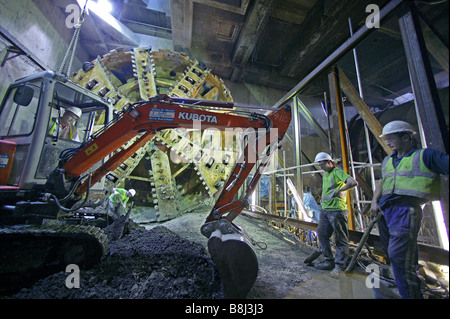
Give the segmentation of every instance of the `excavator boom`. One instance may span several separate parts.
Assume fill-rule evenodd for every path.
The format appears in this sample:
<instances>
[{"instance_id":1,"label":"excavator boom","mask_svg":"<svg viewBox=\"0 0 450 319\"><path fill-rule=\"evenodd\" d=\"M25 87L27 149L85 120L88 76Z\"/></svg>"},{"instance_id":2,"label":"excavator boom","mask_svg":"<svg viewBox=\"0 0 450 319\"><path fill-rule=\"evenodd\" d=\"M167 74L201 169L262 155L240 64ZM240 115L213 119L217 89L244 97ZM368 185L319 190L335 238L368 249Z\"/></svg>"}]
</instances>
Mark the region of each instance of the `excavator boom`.
<instances>
[{"instance_id":1,"label":"excavator boom","mask_svg":"<svg viewBox=\"0 0 450 319\"><path fill-rule=\"evenodd\" d=\"M235 196L257 161L261 161L253 179L247 191L248 196L252 193L259 180L272 152L278 149L278 142L282 139L291 119L290 111L288 107L277 110L268 116L252 113L248 117L205 110L206 106L216 108L246 107L227 102L174 98L163 95L155 97L148 101L135 104L129 108L116 119L109 123L106 129L101 131L68 155L60 160L58 174L52 174L47 183L47 190L52 193L57 192L59 196L66 195L68 191L57 187L60 183L55 182L55 177L63 173L65 178L77 179L100 161L109 155L114 153L103 165L91 172L92 176L90 183L94 184L109 172L117 167L153 137L157 132L165 129L184 128L192 128L197 123L202 130L209 128L228 129L233 128L254 129L248 137L242 153L213 210L206 221L217 220L228 211L232 210L234 217L241 211L237 208L239 204L233 202ZM75 190L75 195L82 195L87 189L87 180ZM120 149L121 145L139 135L141 136L131 145L125 149ZM271 146L269 152L264 152L267 145ZM232 209L226 208L232 203ZM235 219L230 216L229 220Z\"/></svg>"},{"instance_id":2,"label":"excavator boom","mask_svg":"<svg viewBox=\"0 0 450 319\"><path fill-rule=\"evenodd\" d=\"M281 141L291 121L291 114L289 105L278 109L268 115L246 112L246 116L217 112L218 107L220 110L241 107L229 102L223 102L172 98L161 94L147 101L134 104L109 124L106 129L94 135L77 149L60 158L59 168L51 174L46 185L48 191L60 198L73 194L79 197L89 189L90 183L94 184L110 171L115 169L147 142L158 132L165 129L184 128L199 128L203 130L209 128L227 129L234 128L245 130L243 148L232 172L214 206L201 229L202 234L208 238L208 249L219 270L226 296L232 298L244 298L254 284L258 270L257 259L249 238L243 230L232 222L248 204L248 198L254 191L274 152L278 150ZM62 186L68 180L79 181L82 174L86 174L94 165L110 154L114 154L97 169L89 173L90 178L76 185L76 191L65 190ZM235 198L239 190L253 169L255 169L253 176L242 198ZM125 149L119 149L123 144L138 136L135 142Z\"/></svg>"}]
</instances>

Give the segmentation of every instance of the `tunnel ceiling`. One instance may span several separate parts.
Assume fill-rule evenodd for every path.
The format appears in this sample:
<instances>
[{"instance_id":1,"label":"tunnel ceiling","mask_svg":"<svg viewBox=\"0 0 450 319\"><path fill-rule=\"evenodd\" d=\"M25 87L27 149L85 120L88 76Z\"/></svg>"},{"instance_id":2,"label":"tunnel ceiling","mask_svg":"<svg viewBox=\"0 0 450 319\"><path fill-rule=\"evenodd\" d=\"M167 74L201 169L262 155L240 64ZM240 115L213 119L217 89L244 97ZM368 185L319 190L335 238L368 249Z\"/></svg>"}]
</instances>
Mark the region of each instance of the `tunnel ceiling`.
<instances>
[{"instance_id":1,"label":"tunnel ceiling","mask_svg":"<svg viewBox=\"0 0 450 319\"><path fill-rule=\"evenodd\" d=\"M255 84L289 91L327 57L349 38L349 17L351 17L353 32L357 31L364 23L368 14L365 10L368 4L377 4L381 9L390 1L386 0L187 0L110 0L115 7L111 14L116 20L113 24L106 23L94 14L88 15L82 28L80 44L92 60L118 47L138 46L139 36L144 34L172 40L176 51L185 53L203 63L220 78L234 82ZM404 90L410 86L405 57L396 17L381 25L379 32L373 32L358 46L361 74L366 81L365 98L369 106L382 108L392 96L401 95ZM448 48L448 1L424 1L415 1L420 10L440 33ZM350 53L338 63L347 73L356 87L354 61ZM318 94L329 86L325 75L308 88L310 95ZM64 12L70 0L50 0ZM432 61L438 73L441 67Z\"/></svg>"}]
</instances>

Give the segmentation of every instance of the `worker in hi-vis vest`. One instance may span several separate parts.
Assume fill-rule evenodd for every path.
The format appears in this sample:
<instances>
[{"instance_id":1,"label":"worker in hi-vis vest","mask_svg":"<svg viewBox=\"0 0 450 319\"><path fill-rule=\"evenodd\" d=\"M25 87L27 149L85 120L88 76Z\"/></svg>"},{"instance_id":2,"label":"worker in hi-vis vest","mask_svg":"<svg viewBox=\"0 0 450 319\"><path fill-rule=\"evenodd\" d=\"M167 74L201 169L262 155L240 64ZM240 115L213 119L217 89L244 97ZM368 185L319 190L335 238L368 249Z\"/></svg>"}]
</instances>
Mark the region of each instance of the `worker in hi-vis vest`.
<instances>
[{"instance_id":1,"label":"worker in hi-vis vest","mask_svg":"<svg viewBox=\"0 0 450 319\"><path fill-rule=\"evenodd\" d=\"M322 197L319 221L317 232L319 240L319 246L326 260L314 266L318 269L325 270L332 270L330 274L333 278L338 278L340 273L344 272L348 258L348 214L346 196L346 191L352 189L358 185L358 184L352 177L336 166L330 155L324 152L321 152L316 155L315 160L324 171L322 190ZM336 251L334 258L331 249L330 238L334 232Z\"/></svg>"},{"instance_id":2,"label":"worker in hi-vis vest","mask_svg":"<svg viewBox=\"0 0 450 319\"><path fill-rule=\"evenodd\" d=\"M117 218L127 213L126 208L129 199L134 197L137 192L133 189L128 190L121 188L113 188L112 193L108 199L108 211L110 215Z\"/></svg>"},{"instance_id":3,"label":"worker in hi-vis vest","mask_svg":"<svg viewBox=\"0 0 450 319\"><path fill-rule=\"evenodd\" d=\"M392 267L399 292L402 298L423 298L420 279L417 275L418 259L417 237L421 225L422 215L422 207L427 201L440 199L440 174L449 175L449 155L436 150L418 148L417 143L413 136L415 132L414 128L408 123L403 121L392 121L385 125L380 136L385 139L387 145L392 149L393 153L385 158L382 163L381 180L377 181L377 186L372 200L370 212L374 214L380 211L383 215L378 223L381 243L384 251L388 256Z\"/></svg>"},{"instance_id":4,"label":"worker in hi-vis vest","mask_svg":"<svg viewBox=\"0 0 450 319\"><path fill-rule=\"evenodd\" d=\"M75 122L81 117L82 113L81 109L74 107L67 107L63 115L59 118L52 118L49 127L48 134L55 136L58 134L58 137L75 141L80 142L76 129Z\"/></svg>"}]
</instances>

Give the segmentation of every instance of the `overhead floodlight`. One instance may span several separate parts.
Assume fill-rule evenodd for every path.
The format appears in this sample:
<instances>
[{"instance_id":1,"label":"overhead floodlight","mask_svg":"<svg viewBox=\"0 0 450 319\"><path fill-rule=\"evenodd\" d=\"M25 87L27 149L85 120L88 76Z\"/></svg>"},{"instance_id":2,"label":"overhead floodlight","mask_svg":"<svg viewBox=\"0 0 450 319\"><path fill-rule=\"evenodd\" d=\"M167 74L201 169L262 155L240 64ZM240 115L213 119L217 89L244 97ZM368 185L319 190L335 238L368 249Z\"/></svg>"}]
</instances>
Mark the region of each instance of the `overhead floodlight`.
<instances>
[{"instance_id":1,"label":"overhead floodlight","mask_svg":"<svg viewBox=\"0 0 450 319\"><path fill-rule=\"evenodd\" d=\"M86 9L86 13L89 14L89 2L91 1L87 0L77 0L77 2L81 9L85 8Z\"/></svg>"},{"instance_id":2,"label":"overhead floodlight","mask_svg":"<svg viewBox=\"0 0 450 319\"><path fill-rule=\"evenodd\" d=\"M97 3L98 7L105 11L105 12L110 13L111 13L113 8L111 3L107 0L98 0Z\"/></svg>"},{"instance_id":3,"label":"overhead floodlight","mask_svg":"<svg viewBox=\"0 0 450 319\"><path fill-rule=\"evenodd\" d=\"M77 0L78 5L82 8L86 8L86 13L90 14L89 13L89 10L91 10L104 13L104 14L108 14L112 12L113 8L112 4L107 0L99 0L95 1L91 0Z\"/></svg>"}]
</instances>

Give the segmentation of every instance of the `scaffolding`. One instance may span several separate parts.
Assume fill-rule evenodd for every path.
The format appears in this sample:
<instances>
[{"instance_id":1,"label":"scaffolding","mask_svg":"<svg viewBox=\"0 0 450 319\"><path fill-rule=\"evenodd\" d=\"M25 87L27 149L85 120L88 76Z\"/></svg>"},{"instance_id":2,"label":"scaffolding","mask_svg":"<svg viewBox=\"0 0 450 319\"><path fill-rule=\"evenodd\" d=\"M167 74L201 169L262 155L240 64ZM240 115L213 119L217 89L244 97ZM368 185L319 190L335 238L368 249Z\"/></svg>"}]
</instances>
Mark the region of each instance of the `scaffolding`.
<instances>
[{"instance_id":1,"label":"scaffolding","mask_svg":"<svg viewBox=\"0 0 450 319\"><path fill-rule=\"evenodd\" d=\"M287 158L283 152L282 166L264 173L272 179L268 210L277 214L275 190L278 181L281 191L283 207L280 217L305 221L297 216L288 215L288 196L294 196L297 204L304 210L302 199L306 178L311 175L321 180L323 172L307 157L315 155L305 153L307 146L316 151L320 146L320 151L328 150L333 157L342 164L344 171L358 181L359 185L350 195L348 206L351 218L354 218L354 224L350 223L350 230L363 231L371 221L362 215L370 208L371 200L376 187L377 172L381 171L381 158L393 152L380 137L382 129L380 119L368 105L364 93L364 80L361 73L357 46L373 32L387 32L369 29L365 24L353 34L352 22L349 17L349 38L327 58L315 68L274 105L275 109L289 103L293 109L292 131L286 137L293 147L293 159ZM430 29L425 18L414 5L400 0L391 0L380 10L380 21L387 17L397 25L400 43L405 47L407 77L411 80L414 108L422 147L431 147L448 153L448 131L440 102L436 97L436 85L433 80L427 51L432 54L447 72L448 79L448 62L438 56L448 56L448 48L444 45L436 46L436 40L425 48L421 24ZM424 220L419 240L423 243L434 245L448 251L448 177L442 177L443 200L429 205L431 212ZM329 129L324 129L319 120L307 106L308 102L303 101L305 90L317 82L328 74L328 88L322 91L323 100L322 105L326 118L325 124ZM362 122L364 150L358 154L365 154L367 160L363 161L354 158L353 148L359 149L359 145L351 145L348 123L344 109L344 102L350 103L356 111ZM304 120L320 142L306 145L302 133L306 129L300 124ZM341 68L340 63L345 58L352 61L354 72ZM347 74L354 75L357 89L352 83ZM399 12L399 8L403 8L396 18L390 14L395 11ZM365 86L377 85L366 81ZM293 184L297 192L295 197L292 189ZM388 93L394 91L383 87ZM406 114L396 114L400 118ZM425 35L430 38L430 31ZM309 231L314 231L302 224ZM291 165L286 164L291 159ZM365 173L366 177L362 176L361 172ZM376 227L372 232L377 233Z\"/></svg>"}]
</instances>

